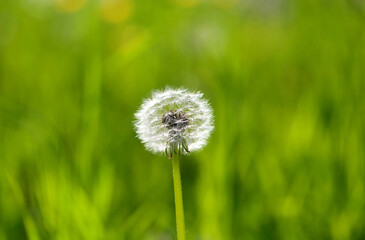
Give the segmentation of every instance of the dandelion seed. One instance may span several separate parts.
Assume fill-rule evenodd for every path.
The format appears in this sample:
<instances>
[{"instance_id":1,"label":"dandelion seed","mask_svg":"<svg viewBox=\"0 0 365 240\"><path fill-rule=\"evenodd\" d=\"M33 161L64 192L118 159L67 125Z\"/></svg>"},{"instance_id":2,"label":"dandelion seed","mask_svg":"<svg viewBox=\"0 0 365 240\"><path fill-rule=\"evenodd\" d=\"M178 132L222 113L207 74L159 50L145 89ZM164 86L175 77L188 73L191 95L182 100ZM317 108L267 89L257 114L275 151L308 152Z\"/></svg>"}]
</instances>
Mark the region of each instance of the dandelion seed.
<instances>
[{"instance_id":1,"label":"dandelion seed","mask_svg":"<svg viewBox=\"0 0 365 240\"><path fill-rule=\"evenodd\" d=\"M147 149L155 153L164 153L170 158L174 155L179 155L188 153L199 150L205 146L210 135L213 129L213 120L212 109L207 101L203 99L203 95L199 92L189 92L187 89L167 89L164 91L158 91L153 93L151 98L145 100L141 107L135 115L136 117L135 125L138 136L145 145Z\"/></svg>"}]
</instances>

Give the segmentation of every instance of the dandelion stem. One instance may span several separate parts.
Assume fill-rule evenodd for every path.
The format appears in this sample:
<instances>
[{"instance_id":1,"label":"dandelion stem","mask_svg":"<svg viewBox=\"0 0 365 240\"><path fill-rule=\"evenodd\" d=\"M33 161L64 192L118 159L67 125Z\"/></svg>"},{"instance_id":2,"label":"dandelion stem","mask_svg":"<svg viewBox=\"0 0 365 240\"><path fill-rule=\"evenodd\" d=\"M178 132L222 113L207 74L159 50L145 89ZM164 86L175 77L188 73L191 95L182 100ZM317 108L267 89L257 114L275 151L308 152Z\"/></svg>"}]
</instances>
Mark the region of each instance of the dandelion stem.
<instances>
[{"instance_id":1,"label":"dandelion stem","mask_svg":"<svg viewBox=\"0 0 365 240\"><path fill-rule=\"evenodd\" d=\"M177 239L180 240L185 240L185 226L184 217L183 202L181 184L180 168L179 164L180 156L176 155L174 155L172 159L173 167L173 173L174 189L175 203L176 217L177 235Z\"/></svg>"}]
</instances>

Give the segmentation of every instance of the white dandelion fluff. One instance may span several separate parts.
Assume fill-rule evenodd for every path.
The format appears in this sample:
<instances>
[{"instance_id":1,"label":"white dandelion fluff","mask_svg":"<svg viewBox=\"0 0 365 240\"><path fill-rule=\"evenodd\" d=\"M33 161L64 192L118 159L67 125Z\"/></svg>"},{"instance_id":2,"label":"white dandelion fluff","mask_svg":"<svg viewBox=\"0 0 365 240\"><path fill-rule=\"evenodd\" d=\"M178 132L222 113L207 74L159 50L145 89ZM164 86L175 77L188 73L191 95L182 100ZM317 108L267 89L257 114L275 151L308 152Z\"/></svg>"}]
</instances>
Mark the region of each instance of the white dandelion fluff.
<instances>
[{"instance_id":1,"label":"white dandelion fluff","mask_svg":"<svg viewBox=\"0 0 365 240\"><path fill-rule=\"evenodd\" d=\"M212 109L207 101L203 98L203 94L199 92L190 92L185 89L168 89L164 91L157 91L153 93L151 98L145 99L141 107L135 115L135 125L138 136L145 145L147 149L157 154L164 153L171 158L173 154L182 154L198 150L205 146L213 128L214 130Z\"/></svg>"}]
</instances>

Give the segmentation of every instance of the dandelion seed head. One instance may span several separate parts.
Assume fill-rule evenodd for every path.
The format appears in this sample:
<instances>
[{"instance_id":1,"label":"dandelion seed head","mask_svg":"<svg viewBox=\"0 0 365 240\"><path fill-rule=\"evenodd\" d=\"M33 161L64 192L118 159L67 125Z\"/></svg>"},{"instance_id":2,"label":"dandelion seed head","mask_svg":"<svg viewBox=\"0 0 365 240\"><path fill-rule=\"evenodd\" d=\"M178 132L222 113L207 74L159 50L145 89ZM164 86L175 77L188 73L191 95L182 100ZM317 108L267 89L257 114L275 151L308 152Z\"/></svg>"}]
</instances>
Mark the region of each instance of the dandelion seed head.
<instances>
[{"instance_id":1,"label":"dandelion seed head","mask_svg":"<svg viewBox=\"0 0 365 240\"><path fill-rule=\"evenodd\" d=\"M214 128L213 123L213 112L208 102L203 98L203 94L199 92L190 92L185 89L169 89L153 92L152 97L145 100L135 115L136 119L134 123L136 129L137 135L145 145L147 149L156 154L165 152L170 158L173 154L186 153L199 150L205 146L210 135Z\"/></svg>"}]
</instances>

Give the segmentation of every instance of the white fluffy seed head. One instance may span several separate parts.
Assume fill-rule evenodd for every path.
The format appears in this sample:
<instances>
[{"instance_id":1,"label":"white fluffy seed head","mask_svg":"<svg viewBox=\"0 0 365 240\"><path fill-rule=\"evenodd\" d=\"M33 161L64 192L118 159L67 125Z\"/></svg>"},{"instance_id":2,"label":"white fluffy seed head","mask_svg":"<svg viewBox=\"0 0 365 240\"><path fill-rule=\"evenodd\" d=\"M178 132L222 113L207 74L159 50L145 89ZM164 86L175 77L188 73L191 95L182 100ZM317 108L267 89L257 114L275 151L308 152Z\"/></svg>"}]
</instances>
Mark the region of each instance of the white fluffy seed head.
<instances>
[{"instance_id":1,"label":"white fluffy seed head","mask_svg":"<svg viewBox=\"0 0 365 240\"><path fill-rule=\"evenodd\" d=\"M170 157L174 153L186 153L199 150L205 146L210 135L214 128L213 123L213 112L208 102L203 98L203 94L199 92L190 92L184 88L174 89L167 88L166 90L153 92L152 97L144 100L142 105L135 115L136 119L134 123L136 128L137 135L145 145L147 149L156 154L165 152Z\"/></svg>"}]
</instances>

